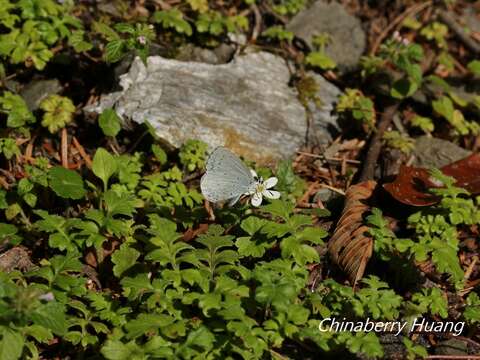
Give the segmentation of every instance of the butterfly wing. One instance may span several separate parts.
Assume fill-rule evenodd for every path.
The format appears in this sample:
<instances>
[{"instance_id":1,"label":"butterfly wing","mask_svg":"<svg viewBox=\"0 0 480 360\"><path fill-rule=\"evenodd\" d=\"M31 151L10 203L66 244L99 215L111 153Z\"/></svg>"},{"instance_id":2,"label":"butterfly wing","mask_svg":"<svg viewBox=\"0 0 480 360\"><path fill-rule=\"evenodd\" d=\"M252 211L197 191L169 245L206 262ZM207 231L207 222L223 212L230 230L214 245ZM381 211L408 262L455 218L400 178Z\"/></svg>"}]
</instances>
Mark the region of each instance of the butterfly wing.
<instances>
[{"instance_id":1,"label":"butterfly wing","mask_svg":"<svg viewBox=\"0 0 480 360\"><path fill-rule=\"evenodd\" d=\"M200 186L202 193L207 200L211 202L215 202L224 201L237 198L248 191L254 181L253 177L249 170L237 156L224 147L218 147L212 153L207 161L206 172L202 177Z\"/></svg>"}]
</instances>

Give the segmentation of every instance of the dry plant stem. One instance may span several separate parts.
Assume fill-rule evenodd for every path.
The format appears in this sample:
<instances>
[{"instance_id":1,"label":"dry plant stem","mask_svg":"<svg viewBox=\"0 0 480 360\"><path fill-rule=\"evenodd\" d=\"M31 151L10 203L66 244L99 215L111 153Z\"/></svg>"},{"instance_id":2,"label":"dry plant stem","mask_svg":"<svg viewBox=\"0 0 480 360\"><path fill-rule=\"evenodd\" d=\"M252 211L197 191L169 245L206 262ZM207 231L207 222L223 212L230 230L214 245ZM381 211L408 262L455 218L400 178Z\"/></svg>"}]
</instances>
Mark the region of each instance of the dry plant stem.
<instances>
[{"instance_id":1,"label":"dry plant stem","mask_svg":"<svg viewBox=\"0 0 480 360\"><path fill-rule=\"evenodd\" d=\"M7 181L6 181L4 177L0 176L0 186L2 186L5 190L9 190L9 185Z\"/></svg>"},{"instance_id":2,"label":"dry plant stem","mask_svg":"<svg viewBox=\"0 0 480 360\"><path fill-rule=\"evenodd\" d=\"M68 159L68 138L67 129L63 127L61 134L61 158L62 166L67 169L69 168Z\"/></svg>"},{"instance_id":3,"label":"dry plant stem","mask_svg":"<svg viewBox=\"0 0 480 360\"><path fill-rule=\"evenodd\" d=\"M474 256L471 263L466 270L464 275L464 279L467 280L469 279L471 275L478 260L478 257L476 256Z\"/></svg>"},{"instance_id":4,"label":"dry plant stem","mask_svg":"<svg viewBox=\"0 0 480 360\"><path fill-rule=\"evenodd\" d=\"M462 26L457 23L451 13L444 11L440 11L438 14L439 19L447 25L464 44L467 48L476 54L480 54L480 44L474 40L463 30Z\"/></svg>"},{"instance_id":5,"label":"dry plant stem","mask_svg":"<svg viewBox=\"0 0 480 360\"><path fill-rule=\"evenodd\" d=\"M92 166L92 161L89 155L87 154L82 146L75 137L73 137L72 142L75 147L84 160L88 168L91 168Z\"/></svg>"},{"instance_id":6,"label":"dry plant stem","mask_svg":"<svg viewBox=\"0 0 480 360\"><path fill-rule=\"evenodd\" d=\"M393 20L377 38L370 51L370 55L375 55L378 49L383 41L393 29L394 29L404 20L408 17L413 15L432 5L432 1L426 1L428 2L413 5L405 10L405 11Z\"/></svg>"},{"instance_id":7,"label":"dry plant stem","mask_svg":"<svg viewBox=\"0 0 480 360\"><path fill-rule=\"evenodd\" d=\"M426 358L426 359L430 359L449 360L480 360L480 356L478 355L431 355Z\"/></svg>"},{"instance_id":8,"label":"dry plant stem","mask_svg":"<svg viewBox=\"0 0 480 360\"><path fill-rule=\"evenodd\" d=\"M379 157L382 146L382 139L385 132L388 127L391 123L394 115L399 107L400 102L396 102L387 107L384 112L379 123L375 133L372 138L370 144L364 163L361 175L359 181L361 182L374 179L375 168L377 161Z\"/></svg>"},{"instance_id":9,"label":"dry plant stem","mask_svg":"<svg viewBox=\"0 0 480 360\"><path fill-rule=\"evenodd\" d=\"M251 6L254 16L255 23L253 28L251 37L250 42L255 42L259 35L261 30L262 24L262 16L258 7L256 4L252 4Z\"/></svg>"}]
</instances>

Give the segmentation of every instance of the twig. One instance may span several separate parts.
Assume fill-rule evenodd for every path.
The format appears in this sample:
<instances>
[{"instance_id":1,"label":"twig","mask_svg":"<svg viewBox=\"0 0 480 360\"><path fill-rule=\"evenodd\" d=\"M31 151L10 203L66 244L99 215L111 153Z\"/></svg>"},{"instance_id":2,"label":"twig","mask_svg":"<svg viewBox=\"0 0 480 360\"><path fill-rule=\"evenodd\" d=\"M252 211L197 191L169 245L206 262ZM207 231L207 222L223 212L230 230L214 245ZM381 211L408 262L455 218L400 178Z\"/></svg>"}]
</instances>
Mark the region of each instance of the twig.
<instances>
[{"instance_id":1,"label":"twig","mask_svg":"<svg viewBox=\"0 0 480 360\"><path fill-rule=\"evenodd\" d=\"M382 139L385 132L388 127L392 121L393 117L397 110L400 104L399 102L396 102L386 108L382 116L377 129L371 140L368 151L365 158L364 164L360 178L360 182L369 180L373 180L375 171L375 167L381 151L382 145Z\"/></svg>"},{"instance_id":2,"label":"twig","mask_svg":"<svg viewBox=\"0 0 480 360\"><path fill-rule=\"evenodd\" d=\"M469 343L477 348L480 348L480 343L477 342L469 338L462 336L456 336L455 338L459 340L461 340Z\"/></svg>"},{"instance_id":3,"label":"twig","mask_svg":"<svg viewBox=\"0 0 480 360\"><path fill-rule=\"evenodd\" d=\"M284 25L288 23L288 19L285 17L281 15L280 15L272 9L270 5L269 6L267 2L262 2L261 6L271 15L278 21L282 23Z\"/></svg>"},{"instance_id":4,"label":"twig","mask_svg":"<svg viewBox=\"0 0 480 360\"><path fill-rule=\"evenodd\" d=\"M30 163L34 163L35 159L33 157L33 148L34 142L36 138L36 135L34 135L30 140L30 141L27 146L25 151L24 160Z\"/></svg>"},{"instance_id":5,"label":"twig","mask_svg":"<svg viewBox=\"0 0 480 360\"><path fill-rule=\"evenodd\" d=\"M478 257L476 256L474 256L471 263L466 270L464 275L464 279L467 280L469 279L478 260Z\"/></svg>"},{"instance_id":6,"label":"twig","mask_svg":"<svg viewBox=\"0 0 480 360\"><path fill-rule=\"evenodd\" d=\"M345 192L342 190L326 184L319 184L319 187L324 188L326 188L333 191L338 193L344 196L345 196Z\"/></svg>"},{"instance_id":7,"label":"twig","mask_svg":"<svg viewBox=\"0 0 480 360\"><path fill-rule=\"evenodd\" d=\"M150 133L149 130L145 130L134 143L127 151L127 153L132 153L140 143L143 139L144 137Z\"/></svg>"},{"instance_id":8,"label":"twig","mask_svg":"<svg viewBox=\"0 0 480 360\"><path fill-rule=\"evenodd\" d=\"M425 358L427 359L431 359L450 360L476 360L480 359L480 356L478 355L430 355Z\"/></svg>"},{"instance_id":9,"label":"twig","mask_svg":"<svg viewBox=\"0 0 480 360\"><path fill-rule=\"evenodd\" d=\"M428 1L420 4L415 4L408 8L401 14L392 21L377 38L372 47L369 55L375 55L375 54L383 41L393 29L401 23L405 19L410 16L412 16L417 13L428 7L432 4L432 1Z\"/></svg>"},{"instance_id":10,"label":"twig","mask_svg":"<svg viewBox=\"0 0 480 360\"><path fill-rule=\"evenodd\" d=\"M302 196L297 203L307 203L307 201L311 194L312 193L314 192L316 187L318 186L318 182L312 182L309 186L308 188Z\"/></svg>"},{"instance_id":11,"label":"twig","mask_svg":"<svg viewBox=\"0 0 480 360\"><path fill-rule=\"evenodd\" d=\"M346 161L347 163L356 164L360 164L361 162L357 160L351 159L347 159L335 157L328 157L323 155L305 152L299 151L296 152L299 154L304 155L308 157L310 157L322 159L329 161L333 161L340 162Z\"/></svg>"},{"instance_id":12,"label":"twig","mask_svg":"<svg viewBox=\"0 0 480 360\"><path fill-rule=\"evenodd\" d=\"M9 185L8 183L3 176L0 176L0 184L5 190L9 190Z\"/></svg>"},{"instance_id":13,"label":"twig","mask_svg":"<svg viewBox=\"0 0 480 360\"><path fill-rule=\"evenodd\" d=\"M81 144L78 141L74 135L72 139L73 144L78 151L81 156L84 160L88 168L91 168L92 164L92 161L90 157L85 151Z\"/></svg>"},{"instance_id":14,"label":"twig","mask_svg":"<svg viewBox=\"0 0 480 360\"><path fill-rule=\"evenodd\" d=\"M61 134L61 162L63 167L67 169L69 168L68 155L68 138L67 129L63 127Z\"/></svg>"},{"instance_id":15,"label":"twig","mask_svg":"<svg viewBox=\"0 0 480 360\"><path fill-rule=\"evenodd\" d=\"M439 19L447 25L464 44L470 50L476 54L480 54L480 44L471 38L455 20L451 13L444 11L440 11L438 14Z\"/></svg>"},{"instance_id":16,"label":"twig","mask_svg":"<svg viewBox=\"0 0 480 360\"><path fill-rule=\"evenodd\" d=\"M250 41L254 43L258 37L259 36L262 24L262 16L258 7L256 4L252 4L251 6L254 16L255 21Z\"/></svg>"}]
</instances>

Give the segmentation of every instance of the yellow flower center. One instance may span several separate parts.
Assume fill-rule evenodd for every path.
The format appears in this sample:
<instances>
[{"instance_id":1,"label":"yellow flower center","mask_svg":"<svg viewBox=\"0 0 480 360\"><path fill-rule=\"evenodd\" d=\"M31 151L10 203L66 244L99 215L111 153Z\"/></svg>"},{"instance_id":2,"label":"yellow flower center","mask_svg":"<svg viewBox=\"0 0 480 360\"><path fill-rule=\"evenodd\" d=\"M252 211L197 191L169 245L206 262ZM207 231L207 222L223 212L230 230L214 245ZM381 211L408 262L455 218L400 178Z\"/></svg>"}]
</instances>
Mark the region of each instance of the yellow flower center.
<instances>
[{"instance_id":1,"label":"yellow flower center","mask_svg":"<svg viewBox=\"0 0 480 360\"><path fill-rule=\"evenodd\" d=\"M264 193L262 192L266 190L264 189L266 189L264 184L262 183L264 182L261 182L257 184L256 187L256 192L259 193Z\"/></svg>"}]
</instances>

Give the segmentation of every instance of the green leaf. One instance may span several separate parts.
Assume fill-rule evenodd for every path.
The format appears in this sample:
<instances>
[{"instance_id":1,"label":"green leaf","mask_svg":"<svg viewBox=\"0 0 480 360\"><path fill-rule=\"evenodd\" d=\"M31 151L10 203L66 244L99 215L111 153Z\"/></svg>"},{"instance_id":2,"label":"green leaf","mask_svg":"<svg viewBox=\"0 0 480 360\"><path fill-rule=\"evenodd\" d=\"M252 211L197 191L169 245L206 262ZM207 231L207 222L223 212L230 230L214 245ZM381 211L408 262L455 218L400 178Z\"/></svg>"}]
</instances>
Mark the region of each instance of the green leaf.
<instances>
[{"instance_id":1,"label":"green leaf","mask_svg":"<svg viewBox=\"0 0 480 360\"><path fill-rule=\"evenodd\" d=\"M289 42L293 40L294 36L293 32L287 30L282 26L272 26L265 30L262 34L262 36L264 36L268 38L279 40L285 40Z\"/></svg>"},{"instance_id":2,"label":"green leaf","mask_svg":"<svg viewBox=\"0 0 480 360\"><path fill-rule=\"evenodd\" d=\"M80 199L84 197L86 193L84 186L83 180L80 175L76 172L72 170L66 169L60 166L56 166L49 170L49 178L50 186L58 196L65 198L76 199Z\"/></svg>"},{"instance_id":3,"label":"green leaf","mask_svg":"<svg viewBox=\"0 0 480 360\"><path fill-rule=\"evenodd\" d=\"M110 177L116 173L118 168L117 162L113 156L109 152L102 148L99 148L96 152L92 164L92 170L95 175L101 179L104 185L104 190L106 191Z\"/></svg>"},{"instance_id":4,"label":"green leaf","mask_svg":"<svg viewBox=\"0 0 480 360\"><path fill-rule=\"evenodd\" d=\"M20 156L20 150L16 143L15 139L11 138L0 138L0 153L3 153L7 159L11 159L14 155Z\"/></svg>"},{"instance_id":5,"label":"green leaf","mask_svg":"<svg viewBox=\"0 0 480 360\"><path fill-rule=\"evenodd\" d=\"M7 126L14 128L23 126L27 123L34 123L36 119L35 118L28 108L24 100L21 96L14 94L6 90L0 98L1 111L7 113Z\"/></svg>"},{"instance_id":6,"label":"green leaf","mask_svg":"<svg viewBox=\"0 0 480 360\"><path fill-rule=\"evenodd\" d=\"M444 272L451 274L455 282L462 282L464 273L460 265L456 250L444 244L439 243L437 248L432 252L432 261L436 266L439 271Z\"/></svg>"},{"instance_id":7,"label":"green leaf","mask_svg":"<svg viewBox=\"0 0 480 360\"><path fill-rule=\"evenodd\" d=\"M323 70L327 70L332 69L336 67L336 63L329 56L322 52L318 51L315 51L308 54L305 59L305 63L314 67L317 67Z\"/></svg>"},{"instance_id":8,"label":"green leaf","mask_svg":"<svg viewBox=\"0 0 480 360\"><path fill-rule=\"evenodd\" d=\"M0 360L15 360L20 359L23 351L24 344L24 340L23 336L19 333L12 330L6 327L2 327L1 330L2 339L0 341Z\"/></svg>"},{"instance_id":9,"label":"green leaf","mask_svg":"<svg viewBox=\"0 0 480 360\"><path fill-rule=\"evenodd\" d=\"M65 307L59 303L55 302L50 302L43 305L30 314L30 318L32 319L35 324L42 326L51 330L56 334L61 336L65 334L67 330L67 322L65 314Z\"/></svg>"},{"instance_id":10,"label":"green leaf","mask_svg":"<svg viewBox=\"0 0 480 360\"><path fill-rule=\"evenodd\" d=\"M434 124L432 120L430 118L417 115L416 115L412 118L411 122L412 126L418 127L419 128L426 133L430 133L433 132L434 128Z\"/></svg>"},{"instance_id":11,"label":"green leaf","mask_svg":"<svg viewBox=\"0 0 480 360\"><path fill-rule=\"evenodd\" d=\"M402 78L394 82L391 89L390 93L392 97L398 99L402 99L410 96L414 94L418 88L418 84L406 78Z\"/></svg>"},{"instance_id":12,"label":"green leaf","mask_svg":"<svg viewBox=\"0 0 480 360\"><path fill-rule=\"evenodd\" d=\"M17 244L21 241L21 237L17 235L18 230L16 226L11 224L4 223L0 223L0 243L4 243L8 242L10 244Z\"/></svg>"},{"instance_id":13,"label":"green leaf","mask_svg":"<svg viewBox=\"0 0 480 360\"><path fill-rule=\"evenodd\" d=\"M162 314L140 314L137 318L128 322L125 327L127 331L127 338L132 339L143 335L152 331L157 331L158 328L165 327L173 323L174 322L174 318L170 316Z\"/></svg>"},{"instance_id":14,"label":"green leaf","mask_svg":"<svg viewBox=\"0 0 480 360\"><path fill-rule=\"evenodd\" d=\"M473 292L471 292L468 296L466 300L467 305L463 313L463 316L471 323L480 323L480 299L479 295Z\"/></svg>"},{"instance_id":15,"label":"green leaf","mask_svg":"<svg viewBox=\"0 0 480 360\"><path fill-rule=\"evenodd\" d=\"M108 360L138 360L146 358L142 356L143 351L141 349L134 341L132 341L126 344L116 340L107 340L101 350L101 354Z\"/></svg>"},{"instance_id":16,"label":"green leaf","mask_svg":"<svg viewBox=\"0 0 480 360\"><path fill-rule=\"evenodd\" d=\"M85 32L82 30L76 30L71 33L71 34L68 41L70 46L72 46L77 53L88 51L92 49L93 48L93 44L86 41L84 39Z\"/></svg>"},{"instance_id":17,"label":"green leaf","mask_svg":"<svg viewBox=\"0 0 480 360\"><path fill-rule=\"evenodd\" d=\"M432 102L432 106L435 112L436 112L444 117L445 119L450 120L453 118L454 109L452 101L447 97L446 96L442 96L441 98Z\"/></svg>"},{"instance_id":18,"label":"green leaf","mask_svg":"<svg viewBox=\"0 0 480 360\"><path fill-rule=\"evenodd\" d=\"M250 235L253 235L261 229L265 224L265 220L255 216L251 216L243 220L240 227Z\"/></svg>"},{"instance_id":19,"label":"green leaf","mask_svg":"<svg viewBox=\"0 0 480 360\"><path fill-rule=\"evenodd\" d=\"M58 130L66 126L68 123L72 121L74 112L75 112L75 107L73 103L69 98L54 94L49 96L40 103L40 108L45 111L41 122L42 126L47 127L50 132L54 133Z\"/></svg>"},{"instance_id":20,"label":"green leaf","mask_svg":"<svg viewBox=\"0 0 480 360\"><path fill-rule=\"evenodd\" d=\"M158 145L156 144L152 144L152 151L154 155L158 162L162 165L166 164L168 159L167 160L167 155L165 151Z\"/></svg>"},{"instance_id":21,"label":"green leaf","mask_svg":"<svg viewBox=\"0 0 480 360\"><path fill-rule=\"evenodd\" d=\"M125 40L121 39L116 39L111 41L106 45L105 50L105 61L108 63L113 63L117 62L122 59L124 55L126 55L128 48Z\"/></svg>"},{"instance_id":22,"label":"green leaf","mask_svg":"<svg viewBox=\"0 0 480 360\"><path fill-rule=\"evenodd\" d=\"M115 265L114 264L113 271L114 275L118 278L127 270L133 266L136 262L141 253L125 244L124 243L121 247L112 254L112 261Z\"/></svg>"},{"instance_id":23,"label":"green leaf","mask_svg":"<svg viewBox=\"0 0 480 360\"><path fill-rule=\"evenodd\" d=\"M170 9L162 11L156 11L153 15L152 19L155 23L159 23L164 29L172 28L179 33L182 33L191 36L192 34L192 29L189 23L183 19L183 15L181 11L175 8Z\"/></svg>"},{"instance_id":24,"label":"green leaf","mask_svg":"<svg viewBox=\"0 0 480 360\"><path fill-rule=\"evenodd\" d=\"M120 122L121 120L114 109L109 108L105 109L99 117L99 124L103 132L106 136L110 136L115 137L121 129Z\"/></svg>"},{"instance_id":25,"label":"green leaf","mask_svg":"<svg viewBox=\"0 0 480 360\"><path fill-rule=\"evenodd\" d=\"M239 254L243 257L247 256L258 257L262 257L267 249L272 246L270 243L265 241L261 242L256 241L249 237L240 237L236 240L235 244L238 249Z\"/></svg>"},{"instance_id":26,"label":"green leaf","mask_svg":"<svg viewBox=\"0 0 480 360\"><path fill-rule=\"evenodd\" d=\"M92 30L96 32L101 34L107 41L111 41L113 40L120 39L120 37L115 30L114 30L109 26L107 24L95 21L92 24Z\"/></svg>"},{"instance_id":27,"label":"green leaf","mask_svg":"<svg viewBox=\"0 0 480 360\"><path fill-rule=\"evenodd\" d=\"M475 75L478 76L480 76L480 60L474 60L467 64L468 69Z\"/></svg>"}]
</instances>

